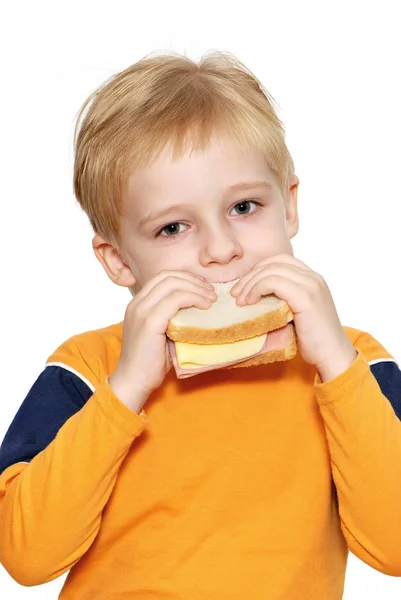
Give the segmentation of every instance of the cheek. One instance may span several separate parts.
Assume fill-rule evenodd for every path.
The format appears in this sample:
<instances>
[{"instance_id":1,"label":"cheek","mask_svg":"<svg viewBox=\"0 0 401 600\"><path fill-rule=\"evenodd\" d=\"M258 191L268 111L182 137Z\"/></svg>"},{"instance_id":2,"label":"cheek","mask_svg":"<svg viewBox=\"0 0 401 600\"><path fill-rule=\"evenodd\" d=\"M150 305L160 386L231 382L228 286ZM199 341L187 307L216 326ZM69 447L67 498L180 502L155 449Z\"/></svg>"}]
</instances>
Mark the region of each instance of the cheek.
<instances>
[{"instance_id":1,"label":"cheek","mask_svg":"<svg viewBox=\"0 0 401 600\"><path fill-rule=\"evenodd\" d=\"M275 222L263 223L265 224L259 223L254 227L245 232L245 236L242 237L244 249L255 252L259 255L264 255L262 256L277 254L288 251L290 250L289 241L285 225L280 219L276 219Z\"/></svg>"},{"instance_id":2,"label":"cheek","mask_svg":"<svg viewBox=\"0 0 401 600\"><path fill-rule=\"evenodd\" d=\"M188 247L183 251L179 243L167 245L160 244L145 248L137 249L132 255L132 270L138 281L142 285L162 271L170 270L192 270L194 265L193 257Z\"/></svg>"},{"instance_id":3,"label":"cheek","mask_svg":"<svg viewBox=\"0 0 401 600\"><path fill-rule=\"evenodd\" d=\"M159 249L157 261L158 270L168 270L189 271L191 272L198 267L199 259L199 252L194 238L190 239L179 241L170 245L167 244Z\"/></svg>"}]
</instances>

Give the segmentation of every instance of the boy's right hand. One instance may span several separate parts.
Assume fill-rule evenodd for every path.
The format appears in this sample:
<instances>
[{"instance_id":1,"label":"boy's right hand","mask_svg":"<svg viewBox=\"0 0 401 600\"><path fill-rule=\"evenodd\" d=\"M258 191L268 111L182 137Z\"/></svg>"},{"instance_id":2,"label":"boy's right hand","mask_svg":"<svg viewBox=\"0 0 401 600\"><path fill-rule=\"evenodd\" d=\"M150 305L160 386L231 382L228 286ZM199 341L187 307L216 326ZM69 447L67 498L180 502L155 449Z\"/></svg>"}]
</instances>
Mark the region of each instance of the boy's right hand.
<instances>
[{"instance_id":1,"label":"boy's right hand","mask_svg":"<svg viewBox=\"0 0 401 600\"><path fill-rule=\"evenodd\" d=\"M202 309L210 308L216 297L213 286L200 277L184 271L163 271L147 282L128 305L124 317L121 354L115 370L109 378L109 384L115 395L132 410L139 413L150 394L160 386L171 367L167 347L166 332L169 320L175 316L179 309L193 306Z\"/></svg>"}]
</instances>

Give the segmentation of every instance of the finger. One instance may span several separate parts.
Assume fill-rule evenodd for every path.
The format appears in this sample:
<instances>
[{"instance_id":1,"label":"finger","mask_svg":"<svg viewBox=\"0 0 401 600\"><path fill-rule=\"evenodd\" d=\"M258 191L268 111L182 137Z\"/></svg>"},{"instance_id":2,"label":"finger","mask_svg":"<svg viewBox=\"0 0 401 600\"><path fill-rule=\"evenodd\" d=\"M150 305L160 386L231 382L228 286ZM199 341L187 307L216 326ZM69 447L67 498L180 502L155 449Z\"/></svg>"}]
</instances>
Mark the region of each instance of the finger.
<instances>
[{"instance_id":1,"label":"finger","mask_svg":"<svg viewBox=\"0 0 401 600\"><path fill-rule=\"evenodd\" d=\"M258 267L254 267L247 273L238 280L236 284L232 287L230 291L231 295L235 297L239 295L246 284L256 273L264 269L264 266L260 266Z\"/></svg>"},{"instance_id":2,"label":"finger","mask_svg":"<svg viewBox=\"0 0 401 600\"><path fill-rule=\"evenodd\" d=\"M174 292L189 292L207 299L213 302L217 299L214 289L208 287L201 282L197 283L183 278L173 276L169 276L155 284L155 285L146 296L138 299L135 305L135 309L139 318L142 318L160 302L165 297L172 294Z\"/></svg>"},{"instance_id":3,"label":"finger","mask_svg":"<svg viewBox=\"0 0 401 600\"><path fill-rule=\"evenodd\" d=\"M149 295L154 289L161 290L176 289L188 284L200 286L203 289L214 290L212 284L207 283L205 279L187 272L170 271L172 272L165 271L160 273L155 277L150 280L146 284L135 297L139 301L141 301Z\"/></svg>"},{"instance_id":4,"label":"finger","mask_svg":"<svg viewBox=\"0 0 401 600\"><path fill-rule=\"evenodd\" d=\"M287 254L283 254L270 257L262 260L255 264L250 271L241 278L232 288L231 293L234 297L239 295L241 291L248 281L257 273L261 271L267 267L267 266L285 264L293 266L302 269L307 272L312 272L304 263Z\"/></svg>"},{"instance_id":5,"label":"finger","mask_svg":"<svg viewBox=\"0 0 401 600\"><path fill-rule=\"evenodd\" d=\"M294 265L272 263L272 264L261 267L252 271L244 277L244 282L237 282L241 284L237 289L232 291L232 294L241 302L248 294L253 285L262 278L275 274L291 278L301 283L305 280L300 278L309 276L308 272Z\"/></svg>"},{"instance_id":6,"label":"finger","mask_svg":"<svg viewBox=\"0 0 401 600\"><path fill-rule=\"evenodd\" d=\"M186 281L191 281L196 284L200 285L203 284L207 287L211 287L210 286L203 277L196 275L187 271L162 271L147 282L138 293L135 297L140 299L146 296L157 285L164 280L170 278L178 278L182 279Z\"/></svg>"},{"instance_id":7,"label":"finger","mask_svg":"<svg viewBox=\"0 0 401 600\"><path fill-rule=\"evenodd\" d=\"M205 297L194 292L181 290L175 291L159 300L159 301L148 314L146 320L151 329L158 334L165 334L169 322L177 313L181 308L195 307L204 310L210 308L213 301Z\"/></svg>"},{"instance_id":8,"label":"finger","mask_svg":"<svg viewBox=\"0 0 401 600\"><path fill-rule=\"evenodd\" d=\"M294 314L300 312L305 305L306 287L285 277L278 275L274 275L260 280L254 285L247 298L246 304L254 304L260 301L262 297L270 294L274 294L281 299L287 302Z\"/></svg>"}]
</instances>

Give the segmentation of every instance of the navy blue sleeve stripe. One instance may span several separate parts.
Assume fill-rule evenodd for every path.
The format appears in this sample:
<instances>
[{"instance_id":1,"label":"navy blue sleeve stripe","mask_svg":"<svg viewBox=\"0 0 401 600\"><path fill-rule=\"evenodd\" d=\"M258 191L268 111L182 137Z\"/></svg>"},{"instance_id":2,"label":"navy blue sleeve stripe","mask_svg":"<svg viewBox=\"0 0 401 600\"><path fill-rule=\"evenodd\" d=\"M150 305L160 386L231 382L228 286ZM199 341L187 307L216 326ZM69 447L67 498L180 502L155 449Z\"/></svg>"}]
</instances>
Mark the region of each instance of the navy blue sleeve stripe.
<instances>
[{"instance_id":1,"label":"navy blue sleeve stripe","mask_svg":"<svg viewBox=\"0 0 401 600\"><path fill-rule=\"evenodd\" d=\"M391 359L381 359L379 360L370 361L370 369L378 383L382 393L390 402L398 418L401 419L401 371L396 362Z\"/></svg>"},{"instance_id":2,"label":"navy blue sleeve stripe","mask_svg":"<svg viewBox=\"0 0 401 600\"><path fill-rule=\"evenodd\" d=\"M398 366L399 366L397 362L396 362L394 358L379 358L381 359L377 359L370 361L369 360L369 365L374 365L378 363L386 362L390 362L394 363Z\"/></svg>"},{"instance_id":3,"label":"navy blue sleeve stripe","mask_svg":"<svg viewBox=\"0 0 401 600\"><path fill-rule=\"evenodd\" d=\"M63 369L67 370L72 373L80 379L90 388L93 393L95 389L91 382L81 374L70 366L63 363L57 362L51 362L53 363L48 363L47 362L46 367L54 366L58 367L62 367Z\"/></svg>"},{"instance_id":4,"label":"navy blue sleeve stripe","mask_svg":"<svg viewBox=\"0 0 401 600\"><path fill-rule=\"evenodd\" d=\"M64 423L83 407L94 391L92 385L76 372L69 368L55 364L48 364L34 383L20 407L7 431L0 448L0 474L9 466L21 462L28 462L41 451L48 446Z\"/></svg>"}]
</instances>

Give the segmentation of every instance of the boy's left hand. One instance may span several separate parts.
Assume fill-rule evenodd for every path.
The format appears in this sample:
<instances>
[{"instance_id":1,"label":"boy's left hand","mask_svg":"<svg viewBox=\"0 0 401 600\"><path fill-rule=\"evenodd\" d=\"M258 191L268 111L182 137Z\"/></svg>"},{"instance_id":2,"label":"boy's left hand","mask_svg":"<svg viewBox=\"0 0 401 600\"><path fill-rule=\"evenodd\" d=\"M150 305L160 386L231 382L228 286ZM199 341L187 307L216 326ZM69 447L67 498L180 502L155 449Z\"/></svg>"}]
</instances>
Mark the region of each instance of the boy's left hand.
<instances>
[{"instance_id":1,"label":"boy's left hand","mask_svg":"<svg viewBox=\"0 0 401 600\"><path fill-rule=\"evenodd\" d=\"M281 254L258 262L249 273L243 276L232 289L231 294L236 297L238 305L255 304L265 295L273 294L286 301L294 314L294 321L297 337L298 348L304 360L309 364L316 366L322 382L333 379L351 366L357 356L356 351L341 325L331 293L323 277L313 271L298 259L288 254Z\"/></svg>"}]
</instances>

